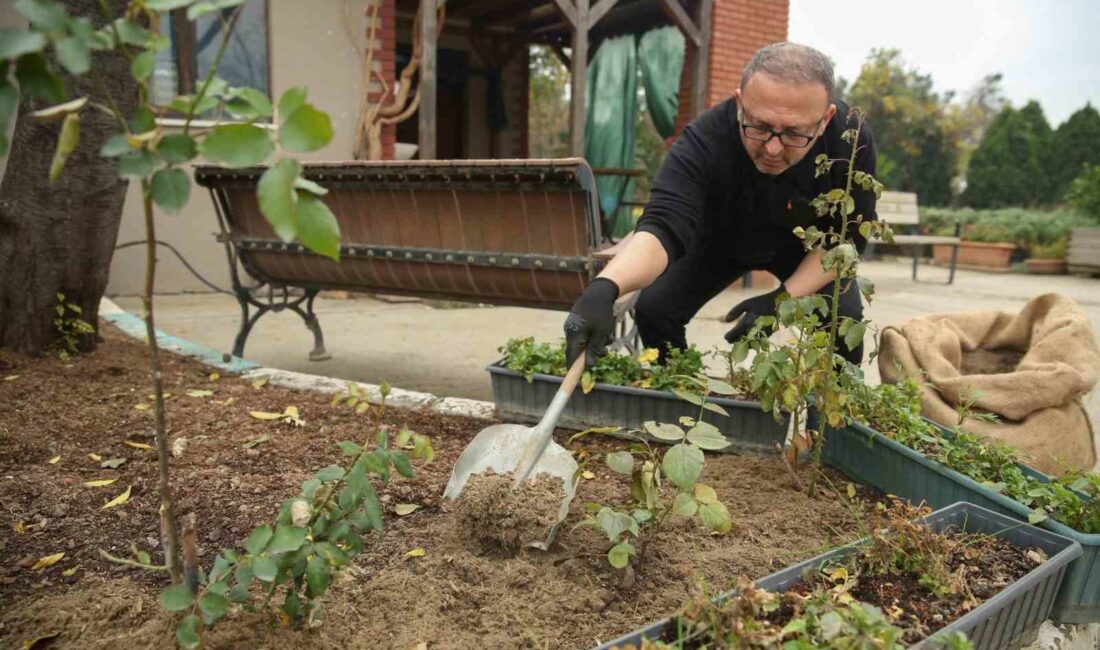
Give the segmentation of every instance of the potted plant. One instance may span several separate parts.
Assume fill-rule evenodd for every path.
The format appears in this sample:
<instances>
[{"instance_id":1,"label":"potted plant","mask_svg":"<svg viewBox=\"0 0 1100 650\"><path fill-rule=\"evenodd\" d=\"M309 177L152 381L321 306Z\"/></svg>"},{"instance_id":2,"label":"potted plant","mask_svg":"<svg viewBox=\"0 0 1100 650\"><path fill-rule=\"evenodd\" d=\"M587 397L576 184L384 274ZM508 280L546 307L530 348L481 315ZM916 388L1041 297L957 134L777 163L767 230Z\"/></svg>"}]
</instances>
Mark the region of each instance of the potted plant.
<instances>
[{"instance_id":1,"label":"potted plant","mask_svg":"<svg viewBox=\"0 0 1100 650\"><path fill-rule=\"evenodd\" d=\"M983 270L1009 271L1013 253L1017 249L1011 229L997 220L978 220L964 227L958 249L957 265L964 268L968 267ZM951 264L952 245L933 245L933 261L938 264Z\"/></svg>"},{"instance_id":2,"label":"potted plant","mask_svg":"<svg viewBox=\"0 0 1100 650\"><path fill-rule=\"evenodd\" d=\"M1066 255L1067 243L1066 239L1062 238L1047 244L1035 244L1030 249L1030 256L1025 260L1030 274L1064 274L1066 270Z\"/></svg>"}]
</instances>

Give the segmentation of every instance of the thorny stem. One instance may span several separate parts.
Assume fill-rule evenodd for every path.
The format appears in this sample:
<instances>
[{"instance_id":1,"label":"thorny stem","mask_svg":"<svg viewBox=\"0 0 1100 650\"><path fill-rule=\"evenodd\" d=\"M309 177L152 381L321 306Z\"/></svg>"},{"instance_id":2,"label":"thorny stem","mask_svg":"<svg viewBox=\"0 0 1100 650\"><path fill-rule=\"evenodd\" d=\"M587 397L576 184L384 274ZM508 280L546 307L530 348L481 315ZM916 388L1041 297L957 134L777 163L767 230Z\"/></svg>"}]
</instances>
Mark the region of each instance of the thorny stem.
<instances>
[{"instance_id":1,"label":"thorny stem","mask_svg":"<svg viewBox=\"0 0 1100 650\"><path fill-rule=\"evenodd\" d=\"M179 535L176 523L171 490L168 479L169 475L162 374L154 320L153 303L156 261L155 226L153 211L151 183L148 179L142 179L141 183L146 234L146 267L145 290L143 297L144 317L153 374L155 402L156 443L158 459L158 489L160 496L160 512L162 520L166 525L162 526L162 542L165 554L165 560L173 584L179 583L181 576L179 553Z\"/></svg>"},{"instance_id":2,"label":"thorny stem","mask_svg":"<svg viewBox=\"0 0 1100 650\"><path fill-rule=\"evenodd\" d=\"M208 70L198 93L189 105L183 129L183 135L188 136L195 109L204 97L220 64L233 30L243 9L243 5L238 7L227 25L223 22L224 34L213 62Z\"/></svg>"},{"instance_id":3,"label":"thorny stem","mask_svg":"<svg viewBox=\"0 0 1100 650\"><path fill-rule=\"evenodd\" d=\"M102 549L99 549L99 554L110 562L122 565L149 570L168 571L169 569L167 565L156 565L144 563L138 561L125 558L117 557Z\"/></svg>"}]
</instances>

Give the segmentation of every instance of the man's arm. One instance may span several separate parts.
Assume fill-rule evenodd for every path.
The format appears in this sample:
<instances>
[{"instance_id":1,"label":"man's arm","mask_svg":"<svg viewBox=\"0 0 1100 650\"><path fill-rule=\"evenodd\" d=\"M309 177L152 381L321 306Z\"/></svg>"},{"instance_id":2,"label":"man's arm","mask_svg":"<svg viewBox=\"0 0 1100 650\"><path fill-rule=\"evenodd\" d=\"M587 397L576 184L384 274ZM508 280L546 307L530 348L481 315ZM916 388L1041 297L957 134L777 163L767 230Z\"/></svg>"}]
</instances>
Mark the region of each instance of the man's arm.
<instances>
[{"instance_id":1,"label":"man's arm","mask_svg":"<svg viewBox=\"0 0 1100 650\"><path fill-rule=\"evenodd\" d=\"M806 255L793 273L784 284L785 290L793 297L797 298L807 296L815 293L835 279L835 271L825 271L822 264L824 249L816 249Z\"/></svg>"},{"instance_id":2,"label":"man's arm","mask_svg":"<svg viewBox=\"0 0 1100 650\"><path fill-rule=\"evenodd\" d=\"M620 296L647 287L661 275L668 266L669 256L660 240L653 233L641 231L634 234L623 250L610 261L599 275L614 282L619 288Z\"/></svg>"}]
</instances>

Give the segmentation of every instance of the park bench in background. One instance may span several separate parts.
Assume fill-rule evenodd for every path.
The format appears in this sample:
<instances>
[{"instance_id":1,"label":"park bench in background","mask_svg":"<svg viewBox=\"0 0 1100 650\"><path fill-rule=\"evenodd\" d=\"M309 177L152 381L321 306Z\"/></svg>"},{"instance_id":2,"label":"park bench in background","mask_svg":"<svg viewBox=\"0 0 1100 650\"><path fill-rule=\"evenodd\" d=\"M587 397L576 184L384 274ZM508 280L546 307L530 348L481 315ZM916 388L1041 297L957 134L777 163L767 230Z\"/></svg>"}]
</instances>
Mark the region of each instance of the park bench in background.
<instances>
[{"instance_id":1,"label":"park bench in background","mask_svg":"<svg viewBox=\"0 0 1100 650\"><path fill-rule=\"evenodd\" d=\"M196 166L195 180L211 192L229 262L232 285L242 311L242 323L233 346L233 355L242 356L251 327L267 312L288 309L300 315L315 337L311 360L328 359L313 303L320 290L343 290L560 310L568 310L583 287L596 275L604 262L595 255L604 246L596 186L592 170L582 158L551 160L394 161L304 164L303 176L330 190L324 199L337 218L341 234L340 263L311 253L298 243L282 243L260 212L255 190L264 168L231 169L207 165ZM619 305L620 324L618 344L631 346L635 338L627 319L629 305ZM256 282L243 283L238 265Z\"/></svg>"},{"instance_id":2,"label":"park bench in background","mask_svg":"<svg viewBox=\"0 0 1100 650\"><path fill-rule=\"evenodd\" d=\"M895 232L893 238L895 243L901 246L910 246L912 253L912 280L918 282L918 265L925 245L952 245L952 251L947 284L952 284L955 275L960 237L960 224L956 224L954 236L943 236L915 234L920 222L916 193L883 191L876 204L877 216L893 227ZM903 230L912 230L908 234Z\"/></svg>"}]
</instances>

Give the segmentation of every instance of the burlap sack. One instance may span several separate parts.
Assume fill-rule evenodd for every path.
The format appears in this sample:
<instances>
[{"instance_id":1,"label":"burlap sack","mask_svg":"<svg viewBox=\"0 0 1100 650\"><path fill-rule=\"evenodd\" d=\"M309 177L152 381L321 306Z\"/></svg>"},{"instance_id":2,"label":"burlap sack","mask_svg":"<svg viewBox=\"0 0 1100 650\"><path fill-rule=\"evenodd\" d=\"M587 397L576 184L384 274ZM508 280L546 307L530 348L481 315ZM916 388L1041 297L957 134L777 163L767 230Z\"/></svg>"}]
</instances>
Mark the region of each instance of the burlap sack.
<instances>
[{"instance_id":1,"label":"burlap sack","mask_svg":"<svg viewBox=\"0 0 1100 650\"><path fill-rule=\"evenodd\" d=\"M879 367L883 382L896 383L912 377L921 383L923 415L950 427L958 424L957 405L970 401L974 410L995 413L1002 421L990 423L968 418L964 430L1000 440L1018 449L1024 462L1051 475L1092 468L1096 461L1092 427L1081 400L1095 385L1100 374L1100 353L1088 318L1072 300L1059 294L1045 294L1032 299L1018 315L996 312L977 312L923 316L883 329L880 346Z\"/></svg>"}]
</instances>

